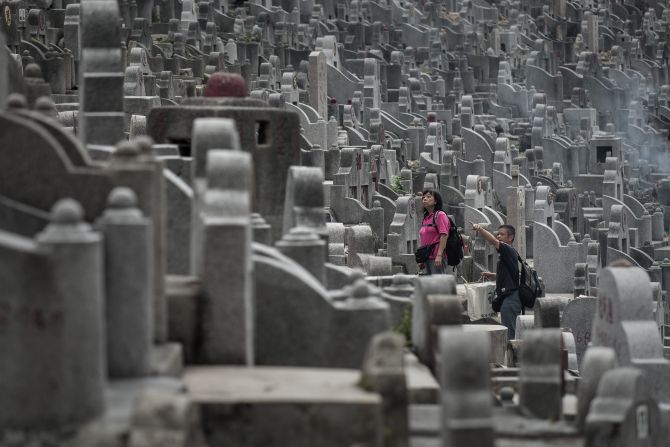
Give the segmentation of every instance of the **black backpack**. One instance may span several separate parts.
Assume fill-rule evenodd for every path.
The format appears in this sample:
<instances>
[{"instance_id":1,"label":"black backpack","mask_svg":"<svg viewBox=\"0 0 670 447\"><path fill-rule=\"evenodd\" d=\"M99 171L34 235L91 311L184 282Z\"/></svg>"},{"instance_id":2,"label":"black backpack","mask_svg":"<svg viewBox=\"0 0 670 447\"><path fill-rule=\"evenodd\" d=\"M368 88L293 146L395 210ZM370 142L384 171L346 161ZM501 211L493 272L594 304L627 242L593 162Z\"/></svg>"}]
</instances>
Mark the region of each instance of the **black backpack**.
<instances>
[{"instance_id":1,"label":"black backpack","mask_svg":"<svg viewBox=\"0 0 670 447\"><path fill-rule=\"evenodd\" d=\"M447 264L452 267L455 272L456 267L462 260L464 256L463 243L462 237L453 219L445 212L450 224L450 228L445 248L445 252L447 259ZM433 218L433 225L437 229L436 219L437 211Z\"/></svg>"},{"instance_id":2,"label":"black backpack","mask_svg":"<svg viewBox=\"0 0 670 447\"><path fill-rule=\"evenodd\" d=\"M462 237L452 218L447 214L450 224L450 228L446 244L445 251L447 258L447 264L455 270L456 266L460 263L464 256L463 243Z\"/></svg>"},{"instance_id":3,"label":"black backpack","mask_svg":"<svg viewBox=\"0 0 670 447\"><path fill-rule=\"evenodd\" d=\"M542 288L536 271L528 265L529 264L517 254L521 267L520 272L519 295L522 305L526 308L533 308L537 297L542 296Z\"/></svg>"}]
</instances>

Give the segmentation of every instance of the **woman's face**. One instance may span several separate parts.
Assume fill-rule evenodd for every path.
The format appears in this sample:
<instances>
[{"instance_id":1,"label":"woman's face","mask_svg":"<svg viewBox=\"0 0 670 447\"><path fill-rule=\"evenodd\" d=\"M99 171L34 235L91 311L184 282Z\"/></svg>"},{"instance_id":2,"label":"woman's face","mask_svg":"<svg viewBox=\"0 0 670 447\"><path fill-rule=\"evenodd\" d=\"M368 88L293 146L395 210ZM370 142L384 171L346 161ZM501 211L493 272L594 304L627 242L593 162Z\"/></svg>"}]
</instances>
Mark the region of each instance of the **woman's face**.
<instances>
[{"instance_id":1,"label":"woman's face","mask_svg":"<svg viewBox=\"0 0 670 447\"><path fill-rule=\"evenodd\" d=\"M424 208L434 207L435 205L435 199L432 193L424 193L422 197L422 203Z\"/></svg>"}]
</instances>

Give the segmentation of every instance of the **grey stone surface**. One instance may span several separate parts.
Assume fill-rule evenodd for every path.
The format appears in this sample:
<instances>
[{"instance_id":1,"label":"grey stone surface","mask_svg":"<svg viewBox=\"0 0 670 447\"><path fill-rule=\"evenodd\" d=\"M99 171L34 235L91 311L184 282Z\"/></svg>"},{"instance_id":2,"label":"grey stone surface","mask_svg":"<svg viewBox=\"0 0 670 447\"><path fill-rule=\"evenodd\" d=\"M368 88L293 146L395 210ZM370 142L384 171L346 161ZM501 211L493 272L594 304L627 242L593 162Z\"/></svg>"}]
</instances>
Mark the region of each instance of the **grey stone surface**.
<instances>
[{"instance_id":1,"label":"grey stone surface","mask_svg":"<svg viewBox=\"0 0 670 447\"><path fill-rule=\"evenodd\" d=\"M185 362L228 363L360 368L370 339L393 327L408 335L421 363L414 372L457 368L435 353L439 327L476 319L492 341L487 360L498 363L506 349L508 368L495 368L492 387L480 383L477 396L494 395L496 444L522 446L630 443L631 423L620 411L615 422L595 418L588 439L564 421L534 418L585 418L602 375L594 365L583 372L590 395L575 405L575 372L588 342L613 348L620 365L642 369L663 419L670 422L667 379L670 336L665 230L670 226L670 159L667 140L670 100L664 32L669 15L664 4L609 2L480 2L257 0L252 2L132 1L87 0L80 5L56 0L0 3L0 226L9 264L0 282L11 298L0 298L0 324L5 301L31 303L67 296L36 237L51 228L49 212L64 196L78 200L83 210L82 224L102 221L98 252L102 265L65 278L74 297L94 282L106 291L107 331L80 317L82 309L63 314L73 329L29 350L32 337L9 331L1 371L20 371L37 362L53 363L30 372L18 389L37 396L64 370L69 348L53 344L68 339L75 359L84 358L72 334L101 333L89 339L110 349L85 356L92 363L72 374L90 391L74 398L52 397L74 433L87 416L103 422L102 405L91 405L103 388L100 373L179 375ZM471 232L471 221L495 230L504 222L517 227L516 247L537 269L549 295L518 322L516 339L505 345L489 317L489 284L474 285L482 272L495 269L495 249ZM442 193L444 208L463 231L468 252L452 277L421 278L413 285L393 275L415 275L422 192L427 187ZM150 398L139 407L143 419L119 432L92 429L111 445L198 445L189 433L201 422L189 419L186 400ZM359 413L376 424L367 434L350 436L360 421L332 418L333 445L440 443L437 427L383 440L376 418L403 413L403 402L391 411ZM257 418L244 431L278 422L319 425L286 406ZM0 443L60 445L62 433L0 433ZM638 388L639 376L626 373L611 382L621 408L634 408L629 391ZM108 211L107 197L121 186L137 195L136 206ZM436 402L434 382L408 386L410 399ZM246 160L218 163L217 175L207 176L207 160L223 149ZM535 341L531 319L538 328L562 328L562 341ZM372 355L383 365L397 364L399 345ZM16 411L19 395L2 413L21 417L37 408L33 401ZM263 446L292 444L284 429L281 436L254 440ZM402 390L400 374L391 374L393 386L378 388L388 398ZM139 217L135 225L106 222L110 214ZM477 296L457 296L455 283L470 283ZM297 444L322 445L307 427ZM603 268L611 264L639 267L615 274ZM533 352L546 342L549 360ZM91 409L86 416L72 416L74 407ZM326 404L304 410L319 415ZM556 394L557 376L567 395ZM127 400L140 394L140 387L128 391ZM460 397L469 393L443 384ZM513 397L520 390L521 412Z\"/></svg>"},{"instance_id":2,"label":"grey stone surface","mask_svg":"<svg viewBox=\"0 0 670 447\"><path fill-rule=\"evenodd\" d=\"M2 231L2 255L3 313L0 349L5 360L0 368L0 400L0 420L3 427L18 429L45 429L49 427L82 424L100 415L104 410L104 389L106 378L104 351L104 283L102 271L102 239L83 220L82 205L71 199L64 199L54 204L50 224L34 239L27 239Z\"/></svg>"},{"instance_id":3,"label":"grey stone surface","mask_svg":"<svg viewBox=\"0 0 670 447\"><path fill-rule=\"evenodd\" d=\"M592 326L597 304L596 298L590 297L582 297L571 301L567 304L561 316L561 327L570 329L574 337L577 354L580 363L591 340L592 336Z\"/></svg>"},{"instance_id":4,"label":"grey stone surface","mask_svg":"<svg viewBox=\"0 0 670 447\"><path fill-rule=\"evenodd\" d=\"M108 208L97 222L98 230L104 235L105 297L105 319L107 347L107 367L109 376L113 378L140 377L148 375L150 368L150 355L153 344L153 289L152 228L149 220L145 218L137 208L137 196L128 188L116 188L109 195Z\"/></svg>"},{"instance_id":5,"label":"grey stone surface","mask_svg":"<svg viewBox=\"0 0 670 447\"><path fill-rule=\"evenodd\" d=\"M660 412L658 405L652 395L650 383L645 380L645 373L637 368L627 367L622 367L605 372L600 381L596 395L591 405L591 409L586 420L585 430L587 443L594 446L616 445L637 446L660 446L667 440L664 436Z\"/></svg>"},{"instance_id":6,"label":"grey stone surface","mask_svg":"<svg viewBox=\"0 0 670 447\"><path fill-rule=\"evenodd\" d=\"M635 366L646 372L648 380L658 401L662 403L668 400L668 388L664 379L670 367L670 362L663 357L663 349L657 325L653 320L651 290L648 275L640 268L616 268L610 267L603 270L600 278L597 311L594 317L592 342L594 346L603 346L612 347L615 351L619 366Z\"/></svg>"},{"instance_id":7,"label":"grey stone surface","mask_svg":"<svg viewBox=\"0 0 670 447\"><path fill-rule=\"evenodd\" d=\"M198 360L203 363L252 365L254 361L255 309L252 292L253 265L251 243L251 155L240 151L212 150L208 152L206 185L197 217L203 232L201 239L202 247L196 251L202 256L195 260L202 278L202 290L200 336L201 344L198 351ZM228 272L225 278L220 275L222 271ZM234 253L234 256L224 256L225 253Z\"/></svg>"},{"instance_id":8,"label":"grey stone surface","mask_svg":"<svg viewBox=\"0 0 670 447\"><path fill-rule=\"evenodd\" d=\"M306 446L316 444L326 446L338 446L359 443L380 446L382 438L382 400L378 394L364 391L357 386L360 373L354 370L315 368L277 368L197 367L187 370L185 378L191 398L202 410L203 423L209 443L214 445L224 442L230 445L265 445L276 442L277 430L281 426L281 442L288 442L292 445ZM229 417L235 413L239 417ZM349 427L342 431L341 426Z\"/></svg>"},{"instance_id":9,"label":"grey stone surface","mask_svg":"<svg viewBox=\"0 0 670 447\"><path fill-rule=\"evenodd\" d=\"M524 337L520 358L519 393L519 406L524 415L545 419L559 419L562 411L562 380L563 369L561 363L561 333L559 329L534 329L528 331Z\"/></svg>"},{"instance_id":10,"label":"grey stone surface","mask_svg":"<svg viewBox=\"0 0 670 447\"><path fill-rule=\"evenodd\" d=\"M464 332L459 328L442 328L439 334L439 345L442 369L440 375L440 382L442 386L442 400L441 436L443 445L463 445L472 444L482 446L494 446L494 428L492 408L489 392L489 375L488 356L491 349L490 340L486 333L478 331L473 333Z\"/></svg>"}]
</instances>

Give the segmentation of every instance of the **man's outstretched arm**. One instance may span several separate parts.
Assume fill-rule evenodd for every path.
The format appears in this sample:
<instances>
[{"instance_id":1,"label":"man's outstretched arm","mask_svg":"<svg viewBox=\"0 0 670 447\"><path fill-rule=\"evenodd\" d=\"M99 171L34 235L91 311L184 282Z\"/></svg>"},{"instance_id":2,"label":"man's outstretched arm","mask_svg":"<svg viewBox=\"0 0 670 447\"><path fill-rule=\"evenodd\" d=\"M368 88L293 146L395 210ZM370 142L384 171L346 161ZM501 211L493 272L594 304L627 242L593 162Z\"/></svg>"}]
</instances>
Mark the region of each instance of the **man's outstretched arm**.
<instances>
[{"instance_id":1,"label":"man's outstretched arm","mask_svg":"<svg viewBox=\"0 0 670 447\"><path fill-rule=\"evenodd\" d=\"M500 242L494 235L480 225L478 224L472 224L472 229L477 233L481 235L488 243L492 245L497 249L499 248Z\"/></svg>"}]
</instances>

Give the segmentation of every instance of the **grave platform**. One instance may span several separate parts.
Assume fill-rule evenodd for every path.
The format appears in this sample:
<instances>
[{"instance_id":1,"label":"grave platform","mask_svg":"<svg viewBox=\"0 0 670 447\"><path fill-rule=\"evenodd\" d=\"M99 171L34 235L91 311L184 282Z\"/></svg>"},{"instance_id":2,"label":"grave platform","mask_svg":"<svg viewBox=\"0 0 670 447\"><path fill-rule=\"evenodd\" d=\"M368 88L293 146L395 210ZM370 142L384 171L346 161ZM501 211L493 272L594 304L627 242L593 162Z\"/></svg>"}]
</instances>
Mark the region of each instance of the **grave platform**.
<instances>
[{"instance_id":1,"label":"grave platform","mask_svg":"<svg viewBox=\"0 0 670 447\"><path fill-rule=\"evenodd\" d=\"M186 368L184 377L191 399L200 407L205 433L210 446L246 446L289 445L296 447L354 445L358 443L365 445L375 445L382 435L382 398L377 394L365 391L359 387L360 371L343 369L272 367L203 366Z\"/></svg>"},{"instance_id":2,"label":"grave platform","mask_svg":"<svg viewBox=\"0 0 670 447\"><path fill-rule=\"evenodd\" d=\"M550 421L527 418L516 413L514 409L494 408L494 414L496 441L495 447L583 447L585 442L571 425L563 421ZM436 447L441 446L440 431L440 420L441 410L440 405L412 405L409 412L410 422L410 447Z\"/></svg>"}]
</instances>

